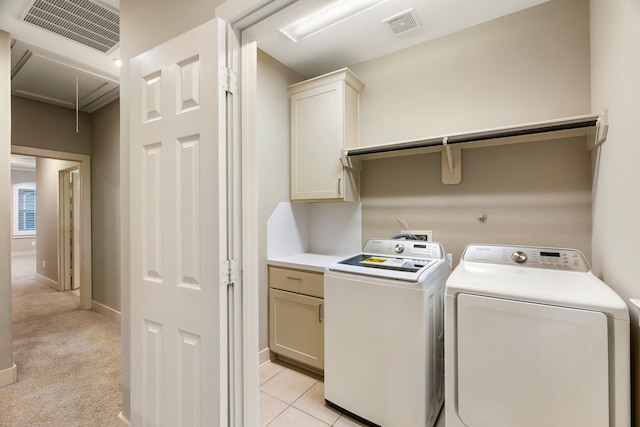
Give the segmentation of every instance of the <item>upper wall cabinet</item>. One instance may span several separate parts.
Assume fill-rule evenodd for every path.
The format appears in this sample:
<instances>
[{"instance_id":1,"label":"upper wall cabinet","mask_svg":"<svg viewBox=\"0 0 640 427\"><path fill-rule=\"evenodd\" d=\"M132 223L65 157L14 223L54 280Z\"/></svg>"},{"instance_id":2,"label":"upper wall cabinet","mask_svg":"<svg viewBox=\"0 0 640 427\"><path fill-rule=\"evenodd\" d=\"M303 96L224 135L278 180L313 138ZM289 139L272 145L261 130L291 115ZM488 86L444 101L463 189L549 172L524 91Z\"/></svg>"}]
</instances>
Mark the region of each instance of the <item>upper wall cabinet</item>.
<instances>
[{"instance_id":1,"label":"upper wall cabinet","mask_svg":"<svg viewBox=\"0 0 640 427\"><path fill-rule=\"evenodd\" d=\"M291 201L359 201L359 172L353 169L343 167L340 158L344 149L357 147L359 143L359 94L364 85L351 71L346 68L290 86L289 93L291 109Z\"/></svg>"}]
</instances>

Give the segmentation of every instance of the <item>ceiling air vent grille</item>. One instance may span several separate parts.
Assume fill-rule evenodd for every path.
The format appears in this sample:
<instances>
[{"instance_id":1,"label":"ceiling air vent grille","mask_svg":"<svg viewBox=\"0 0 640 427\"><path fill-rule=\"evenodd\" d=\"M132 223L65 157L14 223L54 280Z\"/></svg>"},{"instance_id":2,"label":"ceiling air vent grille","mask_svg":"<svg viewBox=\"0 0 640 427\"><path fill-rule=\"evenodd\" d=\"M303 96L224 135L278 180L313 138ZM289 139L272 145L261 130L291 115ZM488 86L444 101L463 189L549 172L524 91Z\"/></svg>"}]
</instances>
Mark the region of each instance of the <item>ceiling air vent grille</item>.
<instances>
[{"instance_id":1,"label":"ceiling air vent grille","mask_svg":"<svg viewBox=\"0 0 640 427\"><path fill-rule=\"evenodd\" d=\"M98 4L88 0L35 0L31 6L27 8L23 20L44 29L65 37L102 52L106 53L119 45L119 14Z\"/></svg>"},{"instance_id":2,"label":"ceiling air vent grille","mask_svg":"<svg viewBox=\"0 0 640 427\"><path fill-rule=\"evenodd\" d=\"M399 14L386 19L381 22L387 24L390 30L395 34L401 33L417 28L420 24L417 16L413 13L412 8L406 11Z\"/></svg>"}]
</instances>

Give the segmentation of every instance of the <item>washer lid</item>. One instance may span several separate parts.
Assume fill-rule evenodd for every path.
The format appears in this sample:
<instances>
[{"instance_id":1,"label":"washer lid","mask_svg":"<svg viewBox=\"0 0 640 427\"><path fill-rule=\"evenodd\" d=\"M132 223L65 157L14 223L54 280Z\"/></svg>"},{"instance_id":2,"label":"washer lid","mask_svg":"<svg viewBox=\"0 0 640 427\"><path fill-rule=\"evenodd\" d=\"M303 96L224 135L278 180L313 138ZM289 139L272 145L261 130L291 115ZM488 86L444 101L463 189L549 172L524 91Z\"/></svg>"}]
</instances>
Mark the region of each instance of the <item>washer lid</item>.
<instances>
[{"instance_id":1,"label":"washer lid","mask_svg":"<svg viewBox=\"0 0 640 427\"><path fill-rule=\"evenodd\" d=\"M515 248L522 249L527 255L533 250L554 253L561 251L572 251L553 248L542 248L487 245L469 245L466 249L461 261L449 277L446 284L445 294L455 296L460 293L490 296L501 298L597 311L607 313L616 319L629 320L628 307L618 295L588 269L584 272L584 267L568 269L552 265L535 265L531 262L505 261L503 257L504 247L510 251ZM489 248L487 252L493 254L483 259L478 254L478 247ZM493 262L491 257L497 254L500 261ZM582 257L581 265L588 266Z\"/></svg>"},{"instance_id":2,"label":"washer lid","mask_svg":"<svg viewBox=\"0 0 640 427\"><path fill-rule=\"evenodd\" d=\"M444 260L445 250L439 242L427 241L388 239L368 239L363 248L363 252L327 265L327 271L335 271L339 272L380 277L411 282L418 282L423 273L439 262Z\"/></svg>"},{"instance_id":3,"label":"washer lid","mask_svg":"<svg viewBox=\"0 0 640 427\"><path fill-rule=\"evenodd\" d=\"M419 280L421 274L438 262L438 260L395 257L387 256L376 254L359 254L333 263L328 266L329 270L361 275L366 275L415 282Z\"/></svg>"}]
</instances>

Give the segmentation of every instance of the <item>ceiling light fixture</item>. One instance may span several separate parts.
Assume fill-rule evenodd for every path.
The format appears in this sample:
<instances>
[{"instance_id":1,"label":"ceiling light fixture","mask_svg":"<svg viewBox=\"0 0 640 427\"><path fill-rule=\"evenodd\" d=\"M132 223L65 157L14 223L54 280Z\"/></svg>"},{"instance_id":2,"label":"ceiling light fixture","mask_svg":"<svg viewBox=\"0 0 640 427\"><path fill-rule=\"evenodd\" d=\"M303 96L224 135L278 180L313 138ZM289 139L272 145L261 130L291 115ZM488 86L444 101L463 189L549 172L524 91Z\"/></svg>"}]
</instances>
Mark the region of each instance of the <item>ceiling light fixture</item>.
<instances>
[{"instance_id":1,"label":"ceiling light fixture","mask_svg":"<svg viewBox=\"0 0 640 427\"><path fill-rule=\"evenodd\" d=\"M388 0L339 0L280 29L281 32L296 43L305 38L318 33L322 31L381 4Z\"/></svg>"},{"instance_id":2,"label":"ceiling light fixture","mask_svg":"<svg viewBox=\"0 0 640 427\"><path fill-rule=\"evenodd\" d=\"M117 67L121 67L122 63L121 59L114 59L113 61Z\"/></svg>"}]
</instances>

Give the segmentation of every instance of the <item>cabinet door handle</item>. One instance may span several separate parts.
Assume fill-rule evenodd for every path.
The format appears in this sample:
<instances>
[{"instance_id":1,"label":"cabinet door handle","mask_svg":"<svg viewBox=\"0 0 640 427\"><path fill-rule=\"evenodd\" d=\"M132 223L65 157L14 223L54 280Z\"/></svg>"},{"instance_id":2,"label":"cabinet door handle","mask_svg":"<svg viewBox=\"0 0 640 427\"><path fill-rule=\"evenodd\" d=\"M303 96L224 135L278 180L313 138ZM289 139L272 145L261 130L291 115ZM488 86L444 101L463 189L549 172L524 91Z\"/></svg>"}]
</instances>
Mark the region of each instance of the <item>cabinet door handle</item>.
<instances>
[{"instance_id":1,"label":"cabinet door handle","mask_svg":"<svg viewBox=\"0 0 640 427\"><path fill-rule=\"evenodd\" d=\"M319 323L322 323L323 321L323 304L320 304L318 307L318 319Z\"/></svg>"},{"instance_id":2,"label":"cabinet door handle","mask_svg":"<svg viewBox=\"0 0 640 427\"><path fill-rule=\"evenodd\" d=\"M292 280L301 281L302 279L302 278L290 276L287 276L287 279Z\"/></svg>"},{"instance_id":3,"label":"cabinet door handle","mask_svg":"<svg viewBox=\"0 0 640 427\"><path fill-rule=\"evenodd\" d=\"M341 196L342 196L342 192L341 189L342 191L341 184L342 178L338 178L338 195Z\"/></svg>"}]
</instances>

